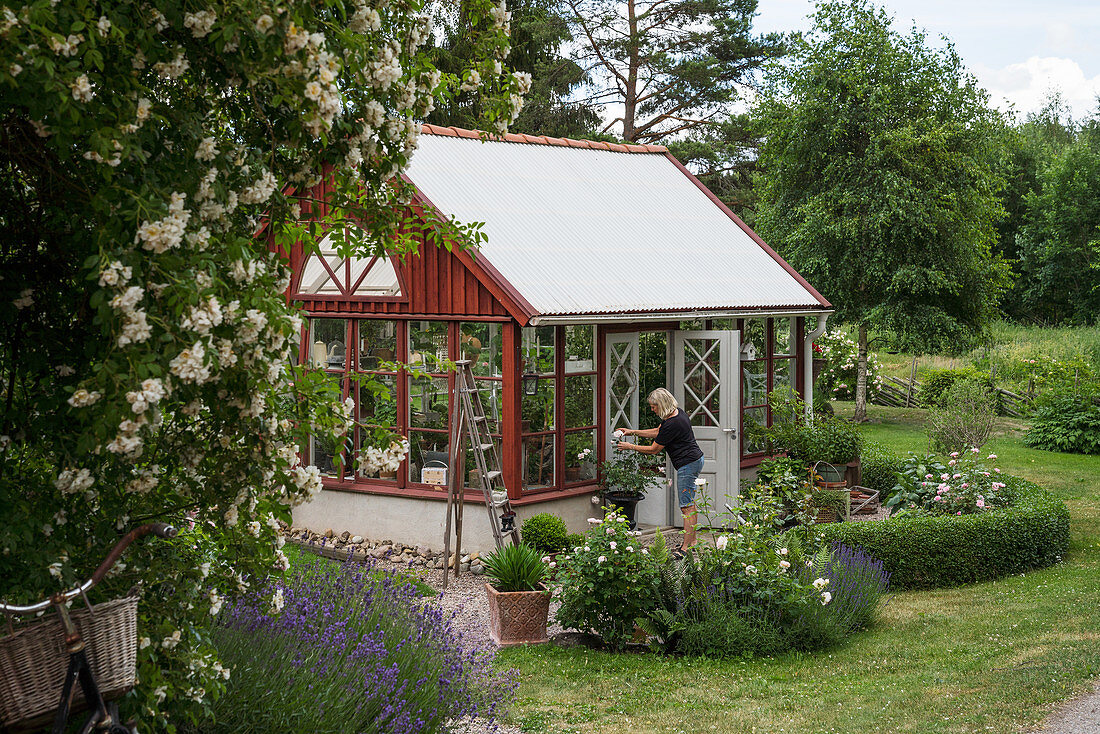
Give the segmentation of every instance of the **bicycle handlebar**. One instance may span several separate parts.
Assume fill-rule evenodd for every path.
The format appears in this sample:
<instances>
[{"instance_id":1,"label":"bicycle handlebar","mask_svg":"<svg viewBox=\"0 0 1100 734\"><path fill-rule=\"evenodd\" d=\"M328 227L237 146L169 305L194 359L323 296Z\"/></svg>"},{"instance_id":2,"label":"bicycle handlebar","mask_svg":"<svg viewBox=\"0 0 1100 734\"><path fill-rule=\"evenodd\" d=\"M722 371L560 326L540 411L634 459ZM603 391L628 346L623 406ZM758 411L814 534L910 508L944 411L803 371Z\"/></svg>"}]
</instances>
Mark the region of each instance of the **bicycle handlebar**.
<instances>
[{"instance_id":1,"label":"bicycle handlebar","mask_svg":"<svg viewBox=\"0 0 1100 734\"><path fill-rule=\"evenodd\" d=\"M121 538L88 580L82 584L69 590L52 595L49 599L27 606L0 604L0 611L12 614L31 614L47 609L53 604L66 602L85 593L99 583L114 566L130 544L150 533L165 539L176 537L178 531L175 527L163 522L145 524L134 529Z\"/></svg>"}]
</instances>

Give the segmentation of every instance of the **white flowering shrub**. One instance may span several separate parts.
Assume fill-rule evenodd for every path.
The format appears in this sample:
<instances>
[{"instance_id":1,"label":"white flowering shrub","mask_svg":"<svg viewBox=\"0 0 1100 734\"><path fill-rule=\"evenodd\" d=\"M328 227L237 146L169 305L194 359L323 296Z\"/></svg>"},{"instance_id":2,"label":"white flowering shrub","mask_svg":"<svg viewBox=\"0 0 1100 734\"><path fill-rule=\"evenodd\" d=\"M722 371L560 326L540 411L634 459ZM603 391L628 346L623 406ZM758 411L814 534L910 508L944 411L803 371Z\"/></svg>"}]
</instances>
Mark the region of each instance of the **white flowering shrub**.
<instances>
[{"instance_id":1,"label":"white flowering shrub","mask_svg":"<svg viewBox=\"0 0 1100 734\"><path fill-rule=\"evenodd\" d=\"M287 565L276 530L293 506L320 491L320 475L297 458L308 431L343 442L349 413L324 376L295 366L303 321L284 297L290 273L280 253L354 220L365 237L344 247L364 256L411 245L410 227L401 227L411 189L395 184L417 146L418 124L439 98L475 85L486 128L502 131L518 111L523 80L504 72L509 17L502 3L478 0L462 4L473 29L475 67L461 75L442 75L423 52L432 23L419 0L294 3L249 0L203 3L9 1L0 7L0 94L3 173L0 177L0 328L0 508L0 595L15 603L36 599L87 577L126 528L156 519L181 525L180 539L135 547L96 595L106 599L141 583L139 686L123 703L125 710L169 731L179 719L199 717L229 676L209 644L209 623L226 596ZM408 447L376 431L362 461L366 469L398 463ZM333 181L323 203L310 197L324 174ZM476 242L477 230L457 227L444 233Z\"/></svg>"},{"instance_id":2,"label":"white flowering shrub","mask_svg":"<svg viewBox=\"0 0 1100 734\"><path fill-rule=\"evenodd\" d=\"M825 359L825 366L818 377L817 384L831 400L853 400L855 396L858 366L858 344L839 330L830 330L817 339L814 344L814 357ZM867 383L869 400L883 383L880 374L881 366L875 353L869 351L867 365Z\"/></svg>"}]
</instances>

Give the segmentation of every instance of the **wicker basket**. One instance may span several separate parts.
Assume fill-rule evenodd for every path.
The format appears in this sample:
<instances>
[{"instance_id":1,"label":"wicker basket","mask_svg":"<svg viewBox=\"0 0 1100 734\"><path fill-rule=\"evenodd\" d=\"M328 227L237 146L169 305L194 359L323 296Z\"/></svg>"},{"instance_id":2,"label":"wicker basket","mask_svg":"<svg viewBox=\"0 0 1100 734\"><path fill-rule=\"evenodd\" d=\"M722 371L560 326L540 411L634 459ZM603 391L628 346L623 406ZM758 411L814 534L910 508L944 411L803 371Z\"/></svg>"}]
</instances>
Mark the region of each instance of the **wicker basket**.
<instances>
[{"instance_id":1,"label":"wicker basket","mask_svg":"<svg viewBox=\"0 0 1100 734\"><path fill-rule=\"evenodd\" d=\"M40 717L57 709L69 661L62 622L54 610L49 610L42 619L16 630L13 636L1 631L0 644L0 726L10 726ZM85 651L104 700L117 698L132 688L135 680L137 643L136 628L137 597L127 597L95 605L92 610L84 609L71 612L71 617L86 643ZM84 699L78 684L74 701L74 711Z\"/></svg>"}]
</instances>

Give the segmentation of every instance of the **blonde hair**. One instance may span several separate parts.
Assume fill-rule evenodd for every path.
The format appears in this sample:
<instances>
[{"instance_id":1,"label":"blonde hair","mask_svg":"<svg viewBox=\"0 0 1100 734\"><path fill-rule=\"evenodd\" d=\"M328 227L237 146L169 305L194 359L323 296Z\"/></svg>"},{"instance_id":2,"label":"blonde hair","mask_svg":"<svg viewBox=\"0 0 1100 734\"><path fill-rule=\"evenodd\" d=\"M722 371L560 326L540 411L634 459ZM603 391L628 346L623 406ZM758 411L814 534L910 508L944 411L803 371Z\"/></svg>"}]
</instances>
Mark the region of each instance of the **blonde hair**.
<instances>
[{"instance_id":1,"label":"blonde hair","mask_svg":"<svg viewBox=\"0 0 1100 734\"><path fill-rule=\"evenodd\" d=\"M662 420L666 419L674 415L678 408L678 402L670 392L664 388L657 388L650 393L647 398L647 402L656 409L659 416Z\"/></svg>"}]
</instances>

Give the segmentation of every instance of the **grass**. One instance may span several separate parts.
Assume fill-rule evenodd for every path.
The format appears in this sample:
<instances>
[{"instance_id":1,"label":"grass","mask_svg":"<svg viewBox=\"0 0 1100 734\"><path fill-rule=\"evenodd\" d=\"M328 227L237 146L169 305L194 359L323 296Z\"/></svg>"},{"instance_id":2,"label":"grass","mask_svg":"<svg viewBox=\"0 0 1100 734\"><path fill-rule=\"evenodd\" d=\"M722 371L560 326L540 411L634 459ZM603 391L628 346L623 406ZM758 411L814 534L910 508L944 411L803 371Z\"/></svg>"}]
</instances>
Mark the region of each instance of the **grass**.
<instances>
[{"instance_id":1,"label":"grass","mask_svg":"<svg viewBox=\"0 0 1100 734\"><path fill-rule=\"evenodd\" d=\"M832 651L815 655L790 654L776 658L735 662L603 652L547 646L501 651L500 662L520 669L522 681L512 721L526 732L890 732L952 734L958 732L1016 732L1041 720L1058 703L1087 689L1100 670L1100 586L1094 582L1100 569L1100 458L1037 451L1021 445L1019 423L1004 422L997 438L986 447L998 454L1001 468L1046 486L1067 502L1072 516L1070 553L1058 566L989 583L947 590L895 594L883 610L879 624ZM923 411L870 407L873 422L863 428L866 435L901 453L924 450ZM850 412L851 406L840 405L837 412Z\"/></svg>"}]
</instances>

